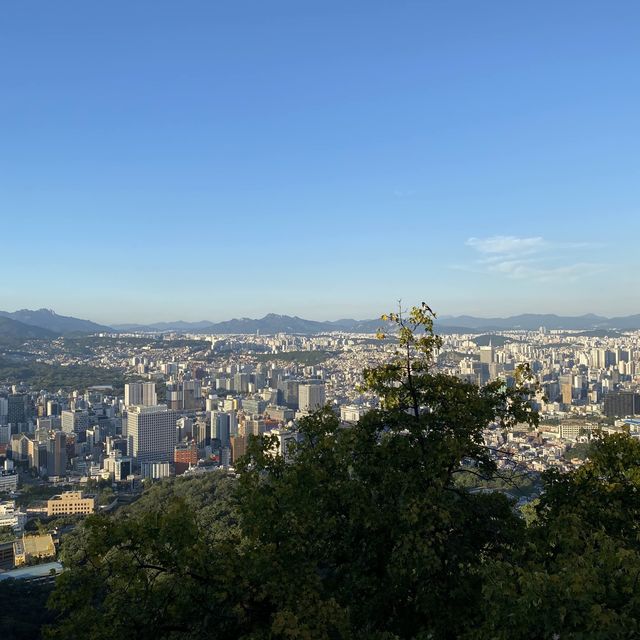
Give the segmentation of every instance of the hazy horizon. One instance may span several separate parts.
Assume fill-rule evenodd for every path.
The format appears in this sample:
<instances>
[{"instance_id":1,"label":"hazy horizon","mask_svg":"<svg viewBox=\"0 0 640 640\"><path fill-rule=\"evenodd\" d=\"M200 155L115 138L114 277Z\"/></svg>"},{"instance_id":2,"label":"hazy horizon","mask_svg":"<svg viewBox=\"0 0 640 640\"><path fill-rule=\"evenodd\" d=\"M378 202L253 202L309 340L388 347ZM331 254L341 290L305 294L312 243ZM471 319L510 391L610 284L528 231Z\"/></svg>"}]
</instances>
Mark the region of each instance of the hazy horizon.
<instances>
[{"instance_id":1,"label":"hazy horizon","mask_svg":"<svg viewBox=\"0 0 640 640\"><path fill-rule=\"evenodd\" d=\"M275 310L269 310L262 312L257 312L253 315L233 314L224 317L216 315L206 316L192 316L165 318L153 318L141 321L125 318L121 320L111 320L90 316L81 311L75 312L64 312L59 309L37 306L16 309L0 308L0 311L12 313L23 310L30 310L49 309L61 316L66 316L91 321L108 326L140 324L145 325L181 322L193 323L206 322L217 323L242 318L260 319L270 314L285 316L297 317L307 320L323 322L324 321L331 322L339 320L348 319L363 321L377 319L384 311L368 314L344 314L333 316L310 316L294 312L286 312ZM565 317L576 317L588 315L593 315L611 318L640 314L640 309L634 312L626 313L619 313L588 311L569 313L563 313L555 311L525 310L502 314L486 312L469 312L451 313L439 312L435 309L438 319L445 319L463 316L470 316L482 319L497 318L503 318L528 314L543 315L555 315ZM407 308L420 301L417 299L402 306ZM388 306L387 311L395 310L395 306Z\"/></svg>"}]
</instances>

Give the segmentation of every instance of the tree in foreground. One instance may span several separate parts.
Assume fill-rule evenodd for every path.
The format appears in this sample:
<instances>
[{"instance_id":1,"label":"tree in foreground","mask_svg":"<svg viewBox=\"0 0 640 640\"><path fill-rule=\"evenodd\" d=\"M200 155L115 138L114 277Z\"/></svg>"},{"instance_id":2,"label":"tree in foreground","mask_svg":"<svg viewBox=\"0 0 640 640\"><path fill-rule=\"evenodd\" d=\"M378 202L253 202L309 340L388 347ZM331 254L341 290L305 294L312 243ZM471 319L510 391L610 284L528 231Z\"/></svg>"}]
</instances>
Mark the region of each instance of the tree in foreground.
<instances>
[{"instance_id":1,"label":"tree in foreground","mask_svg":"<svg viewBox=\"0 0 640 640\"><path fill-rule=\"evenodd\" d=\"M489 558L500 560L517 540L523 526L501 494L471 494L454 482L462 461L484 477L493 474L495 465L483 444L482 430L497 420L505 426L536 419L527 402L526 388L508 388L498 382L481 388L431 370L433 351L441 344L434 334L430 310L424 304L405 319L396 313L388 317L398 328L398 352L389 364L365 372L366 387L382 398L382 409L367 414L356 426L345 430L328 408L300 422L301 441L289 462L274 454L270 438L255 440L240 467L239 480L223 479L201 487L192 479L153 489L137 506L115 518L96 516L88 519L80 534L67 545L66 572L60 579L51 603L63 614L51 637L107 637L126 632L140 638L207 636L225 638L295 637L324 638L456 637L481 620L481 566Z\"/></svg>"},{"instance_id":2,"label":"tree in foreground","mask_svg":"<svg viewBox=\"0 0 640 640\"><path fill-rule=\"evenodd\" d=\"M564 474L552 469L543 475L544 491L533 513L533 519L520 542L505 559L493 559L485 565L484 598L491 609L481 628L468 637L501 640L551 638L558 640L611 640L633 638L640 636L640 442L625 433L597 438L591 448L589 460L577 470Z\"/></svg>"},{"instance_id":3,"label":"tree in foreground","mask_svg":"<svg viewBox=\"0 0 640 640\"><path fill-rule=\"evenodd\" d=\"M497 468L483 441L483 429L498 422L505 429L522 422L537 423L530 405L526 371L512 388L499 381L480 387L433 370L433 355L441 343L433 331L433 315L425 303L404 316L400 313L383 317L397 329L397 351L387 364L364 372L365 387L381 397L381 408L365 415L356 425L345 429L328 408L299 421L300 440L286 460L276 454L272 438L255 439L238 468L238 479L217 477L173 481L151 489L136 505L113 516L92 516L66 546L65 567L51 601L60 618L48 632L49 638L113 638L124 634L135 639L222 638L227 639L296 638L320 639L343 638L459 638L485 625L487 567L500 568L511 560L524 535L524 524L501 493L472 493L456 482L456 475L465 469L487 479Z\"/></svg>"}]
</instances>

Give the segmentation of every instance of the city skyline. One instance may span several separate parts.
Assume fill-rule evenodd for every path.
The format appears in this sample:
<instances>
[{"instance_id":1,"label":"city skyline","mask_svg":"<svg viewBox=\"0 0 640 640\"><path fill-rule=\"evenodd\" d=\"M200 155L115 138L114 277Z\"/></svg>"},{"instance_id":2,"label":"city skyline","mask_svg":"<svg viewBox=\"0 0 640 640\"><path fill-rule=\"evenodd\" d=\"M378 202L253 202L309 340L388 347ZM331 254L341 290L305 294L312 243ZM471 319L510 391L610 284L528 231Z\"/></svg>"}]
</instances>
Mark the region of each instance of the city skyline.
<instances>
[{"instance_id":1,"label":"city skyline","mask_svg":"<svg viewBox=\"0 0 640 640\"><path fill-rule=\"evenodd\" d=\"M425 298L440 314L507 315L530 313L627 315L640 311L634 278L640 263L634 244L640 230L637 148L639 92L635 78L640 49L637 27L640 10L636 3L539 3L529 8L504 2L439 5L427 3L204 3L122 2L101 7L73 1L41 6L37 12L17 3L4 8L0 54L16 62L6 70L0 114L5 125L0 161L3 244L0 267L5 272L0 309L45 308L103 323L220 320L277 313L316 319L374 318L401 298L410 305Z\"/></svg>"}]
</instances>

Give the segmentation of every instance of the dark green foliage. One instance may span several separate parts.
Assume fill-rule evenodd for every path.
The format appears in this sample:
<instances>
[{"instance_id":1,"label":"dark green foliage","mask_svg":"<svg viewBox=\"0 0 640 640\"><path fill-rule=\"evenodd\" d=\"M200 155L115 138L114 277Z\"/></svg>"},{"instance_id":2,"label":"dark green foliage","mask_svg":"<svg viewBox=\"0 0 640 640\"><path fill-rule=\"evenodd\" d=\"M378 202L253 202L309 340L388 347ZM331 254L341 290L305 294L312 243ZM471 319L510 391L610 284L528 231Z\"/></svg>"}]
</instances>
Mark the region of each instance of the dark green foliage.
<instances>
[{"instance_id":1,"label":"dark green foliage","mask_svg":"<svg viewBox=\"0 0 640 640\"><path fill-rule=\"evenodd\" d=\"M83 526L68 537L61 556L64 566L72 568L60 576L50 604L61 614L57 626L46 635L52 638L107 638L132 636L139 638L200 637L212 627L225 628L225 617L235 617L227 603L240 598L241 574L232 564L237 555L233 552L239 540L229 500L230 479L213 474L202 477L156 484L135 504L112 517L97 515L88 517Z\"/></svg>"},{"instance_id":2,"label":"dark green foliage","mask_svg":"<svg viewBox=\"0 0 640 640\"><path fill-rule=\"evenodd\" d=\"M486 478L479 478L474 469L472 468L464 472L464 471L457 475L456 480L458 485L474 490L491 491L501 491L515 499L534 496L539 494L542 488L539 474L520 470L516 468L501 469L490 477Z\"/></svg>"},{"instance_id":3,"label":"dark green foliage","mask_svg":"<svg viewBox=\"0 0 640 640\"><path fill-rule=\"evenodd\" d=\"M38 640L41 636L41 631L43 627L53 621L54 617L47 607L47 600L54 587L53 581L37 581L29 582L11 579L0 581L0 639L5 640Z\"/></svg>"},{"instance_id":4,"label":"dark green foliage","mask_svg":"<svg viewBox=\"0 0 640 640\"><path fill-rule=\"evenodd\" d=\"M17 537L12 527L10 526L2 526L0 529L0 543L13 542Z\"/></svg>"},{"instance_id":5,"label":"dark green foliage","mask_svg":"<svg viewBox=\"0 0 640 640\"><path fill-rule=\"evenodd\" d=\"M84 389L93 385L112 385L119 390L124 388L124 375L119 370L99 368L87 365L72 365L66 366L49 364L37 362L20 363L5 359L0 359L0 382L13 383L24 382L29 384L36 389L48 389L53 390L62 389L69 390Z\"/></svg>"},{"instance_id":6,"label":"dark green foliage","mask_svg":"<svg viewBox=\"0 0 640 640\"><path fill-rule=\"evenodd\" d=\"M498 334L485 334L473 338L472 340L478 347L483 346L487 346L490 344L495 347L501 347L511 342L514 342L514 339Z\"/></svg>"},{"instance_id":7,"label":"dark green foliage","mask_svg":"<svg viewBox=\"0 0 640 640\"><path fill-rule=\"evenodd\" d=\"M20 507L25 507L36 501L45 501L54 495L58 494L62 491L71 489L71 485L54 486L47 484L42 484L39 482L35 484L25 484L20 488L18 496L15 499L17 503Z\"/></svg>"},{"instance_id":8,"label":"dark green foliage","mask_svg":"<svg viewBox=\"0 0 640 640\"><path fill-rule=\"evenodd\" d=\"M577 443L572 446L566 451L564 455L565 459L570 460L576 458L583 460L587 459L591 453L592 446L590 442L586 443Z\"/></svg>"},{"instance_id":9,"label":"dark green foliage","mask_svg":"<svg viewBox=\"0 0 640 640\"><path fill-rule=\"evenodd\" d=\"M492 604L492 612L482 627L469 634L470 638L522 640L545 638L559 638L572 640L634 638L640 633L640 442L624 435L601 438L592 445L590 461L577 470L565 475L553 470L543 474L545 491L536 505L531 523L524 533L523 540L504 561L491 561L485 567L485 599Z\"/></svg>"}]
</instances>

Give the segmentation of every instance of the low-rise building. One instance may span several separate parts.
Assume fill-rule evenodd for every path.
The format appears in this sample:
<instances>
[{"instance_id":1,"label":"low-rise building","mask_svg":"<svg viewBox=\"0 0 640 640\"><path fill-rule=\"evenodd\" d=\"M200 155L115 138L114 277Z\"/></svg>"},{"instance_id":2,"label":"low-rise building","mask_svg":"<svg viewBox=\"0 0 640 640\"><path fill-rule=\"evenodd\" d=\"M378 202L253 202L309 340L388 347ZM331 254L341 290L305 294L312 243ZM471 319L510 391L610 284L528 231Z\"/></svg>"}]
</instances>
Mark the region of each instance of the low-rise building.
<instances>
[{"instance_id":1,"label":"low-rise building","mask_svg":"<svg viewBox=\"0 0 640 640\"><path fill-rule=\"evenodd\" d=\"M67 491L53 497L47 501L47 516L70 515L74 515L81 514L86 515L92 513L95 508L95 497L84 497L82 492L78 491Z\"/></svg>"},{"instance_id":2,"label":"low-rise building","mask_svg":"<svg viewBox=\"0 0 640 640\"><path fill-rule=\"evenodd\" d=\"M18 475L14 472L4 471L0 471L0 492L11 492L17 490L18 480Z\"/></svg>"},{"instance_id":3,"label":"low-rise building","mask_svg":"<svg viewBox=\"0 0 640 640\"><path fill-rule=\"evenodd\" d=\"M27 520L27 515L17 507L15 501L5 501L0 503L0 527L11 527L16 532L21 532Z\"/></svg>"},{"instance_id":4,"label":"low-rise building","mask_svg":"<svg viewBox=\"0 0 640 640\"><path fill-rule=\"evenodd\" d=\"M14 562L16 567L29 563L34 560L55 557L56 553L55 545L51 534L44 534L42 535L36 535L24 536L20 539L14 542Z\"/></svg>"}]
</instances>

